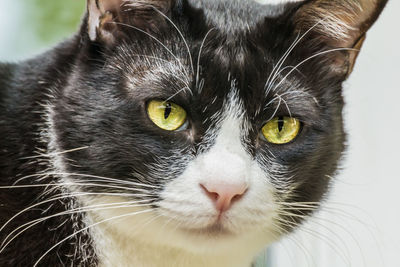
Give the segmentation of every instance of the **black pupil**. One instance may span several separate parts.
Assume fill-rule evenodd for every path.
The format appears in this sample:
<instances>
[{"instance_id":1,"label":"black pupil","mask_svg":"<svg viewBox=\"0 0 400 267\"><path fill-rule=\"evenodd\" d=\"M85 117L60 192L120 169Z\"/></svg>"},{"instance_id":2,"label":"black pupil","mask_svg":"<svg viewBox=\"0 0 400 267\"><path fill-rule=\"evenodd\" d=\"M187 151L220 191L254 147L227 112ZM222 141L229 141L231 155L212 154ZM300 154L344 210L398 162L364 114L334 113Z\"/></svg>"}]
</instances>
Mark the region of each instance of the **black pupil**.
<instances>
[{"instance_id":1,"label":"black pupil","mask_svg":"<svg viewBox=\"0 0 400 267\"><path fill-rule=\"evenodd\" d=\"M167 103L165 107L164 117L166 120L169 116L172 110L172 105L169 103Z\"/></svg>"},{"instance_id":2,"label":"black pupil","mask_svg":"<svg viewBox=\"0 0 400 267\"><path fill-rule=\"evenodd\" d=\"M281 132L283 128L284 124L284 118L283 117L279 117L278 120L278 128L279 132Z\"/></svg>"}]
</instances>

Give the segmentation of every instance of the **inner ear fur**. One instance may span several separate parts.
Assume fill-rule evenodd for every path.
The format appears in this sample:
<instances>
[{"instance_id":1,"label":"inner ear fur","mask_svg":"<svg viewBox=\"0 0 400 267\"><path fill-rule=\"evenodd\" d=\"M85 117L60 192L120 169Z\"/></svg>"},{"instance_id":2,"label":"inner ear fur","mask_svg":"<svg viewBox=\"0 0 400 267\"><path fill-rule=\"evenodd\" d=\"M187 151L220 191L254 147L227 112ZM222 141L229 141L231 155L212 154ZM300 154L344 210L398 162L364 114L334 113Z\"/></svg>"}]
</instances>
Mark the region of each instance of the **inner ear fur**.
<instances>
[{"instance_id":1,"label":"inner ear fur","mask_svg":"<svg viewBox=\"0 0 400 267\"><path fill-rule=\"evenodd\" d=\"M168 15L168 14L172 8L174 1L172 0L87 0L87 31L91 41L98 41L110 45L114 43L116 39L123 37L129 31L134 27L149 32L155 32L161 28L165 22L165 18L162 14Z\"/></svg>"},{"instance_id":2,"label":"inner ear fur","mask_svg":"<svg viewBox=\"0 0 400 267\"><path fill-rule=\"evenodd\" d=\"M359 51L365 39L366 33L378 18L385 6L388 0L310 0L300 7L294 17L296 32L303 33L312 28L309 37L315 41L323 43L332 48L346 48L353 49L339 54L346 55L346 60L337 60L334 62L344 62L346 66L334 66L335 69L342 69L347 75L351 73Z\"/></svg>"}]
</instances>

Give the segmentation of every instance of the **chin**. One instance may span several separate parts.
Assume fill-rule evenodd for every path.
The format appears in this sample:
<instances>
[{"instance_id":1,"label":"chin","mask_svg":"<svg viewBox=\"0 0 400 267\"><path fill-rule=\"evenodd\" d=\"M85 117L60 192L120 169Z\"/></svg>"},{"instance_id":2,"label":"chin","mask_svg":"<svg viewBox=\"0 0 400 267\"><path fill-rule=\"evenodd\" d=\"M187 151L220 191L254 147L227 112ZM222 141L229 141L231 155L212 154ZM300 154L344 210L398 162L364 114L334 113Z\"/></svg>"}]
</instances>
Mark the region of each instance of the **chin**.
<instances>
[{"instance_id":1,"label":"chin","mask_svg":"<svg viewBox=\"0 0 400 267\"><path fill-rule=\"evenodd\" d=\"M227 215L212 217L198 225L190 224L186 221L175 217L163 215L157 208L147 213L149 207L142 207L138 208L122 208L96 211L88 214L88 219L92 224L106 221L105 223L101 223L93 230L100 232L102 236L107 235L131 245L135 248L135 244L146 244L150 246L168 248L174 250L179 250L195 254L224 254L240 250L244 250L251 254L256 254L268 245L277 239L277 233L267 224L261 227L253 225L251 228L250 223L242 224ZM108 203L119 203L127 200L115 198L101 199L101 204ZM91 199L91 204L100 202L99 198L98 200ZM127 214L135 214L131 216L123 216ZM122 217L117 219L109 220L116 217Z\"/></svg>"}]
</instances>

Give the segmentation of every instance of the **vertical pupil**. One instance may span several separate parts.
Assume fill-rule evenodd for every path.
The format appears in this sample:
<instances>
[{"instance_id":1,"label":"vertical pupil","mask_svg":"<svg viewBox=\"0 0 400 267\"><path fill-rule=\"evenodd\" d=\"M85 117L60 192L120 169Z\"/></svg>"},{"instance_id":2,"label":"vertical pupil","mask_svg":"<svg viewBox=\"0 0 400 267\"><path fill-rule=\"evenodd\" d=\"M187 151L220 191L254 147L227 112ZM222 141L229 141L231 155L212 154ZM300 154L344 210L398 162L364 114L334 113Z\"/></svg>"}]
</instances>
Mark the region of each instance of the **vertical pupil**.
<instances>
[{"instance_id":1,"label":"vertical pupil","mask_svg":"<svg viewBox=\"0 0 400 267\"><path fill-rule=\"evenodd\" d=\"M279 132L281 132L283 128L284 124L284 118L283 117L279 117L278 120L278 128Z\"/></svg>"},{"instance_id":2,"label":"vertical pupil","mask_svg":"<svg viewBox=\"0 0 400 267\"><path fill-rule=\"evenodd\" d=\"M166 103L164 115L164 117L166 120L169 116L172 110L172 105L170 103Z\"/></svg>"}]
</instances>

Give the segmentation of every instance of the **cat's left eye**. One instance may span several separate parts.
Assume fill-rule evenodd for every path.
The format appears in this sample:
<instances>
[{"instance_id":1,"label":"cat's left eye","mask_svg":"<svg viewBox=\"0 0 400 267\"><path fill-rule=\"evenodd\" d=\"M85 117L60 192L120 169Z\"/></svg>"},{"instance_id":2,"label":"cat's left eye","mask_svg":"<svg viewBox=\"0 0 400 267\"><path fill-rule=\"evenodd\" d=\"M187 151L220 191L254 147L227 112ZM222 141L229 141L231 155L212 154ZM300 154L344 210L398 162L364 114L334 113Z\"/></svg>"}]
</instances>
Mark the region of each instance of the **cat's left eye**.
<instances>
[{"instance_id":1,"label":"cat's left eye","mask_svg":"<svg viewBox=\"0 0 400 267\"><path fill-rule=\"evenodd\" d=\"M152 122L160 128L164 130L171 131L179 130L184 125L187 120L187 113L183 108L176 104L168 101L153 100L148 103L147 108L147 113Z\"/></svg>"},{"instance_id":2,"label":"cat's left eye","mask_svg":"<svg viewBox=\"0 0 400 267\"><path fill-rule=\"evenodd\" d=\"M284 144L288 143L292 141L296 138L300 131L301 127L301 122L297 119L289 117L276 117L264 125L262 129L262 133L265 139L269 142L275 144Z\"/></svg>"}]
</instances>

